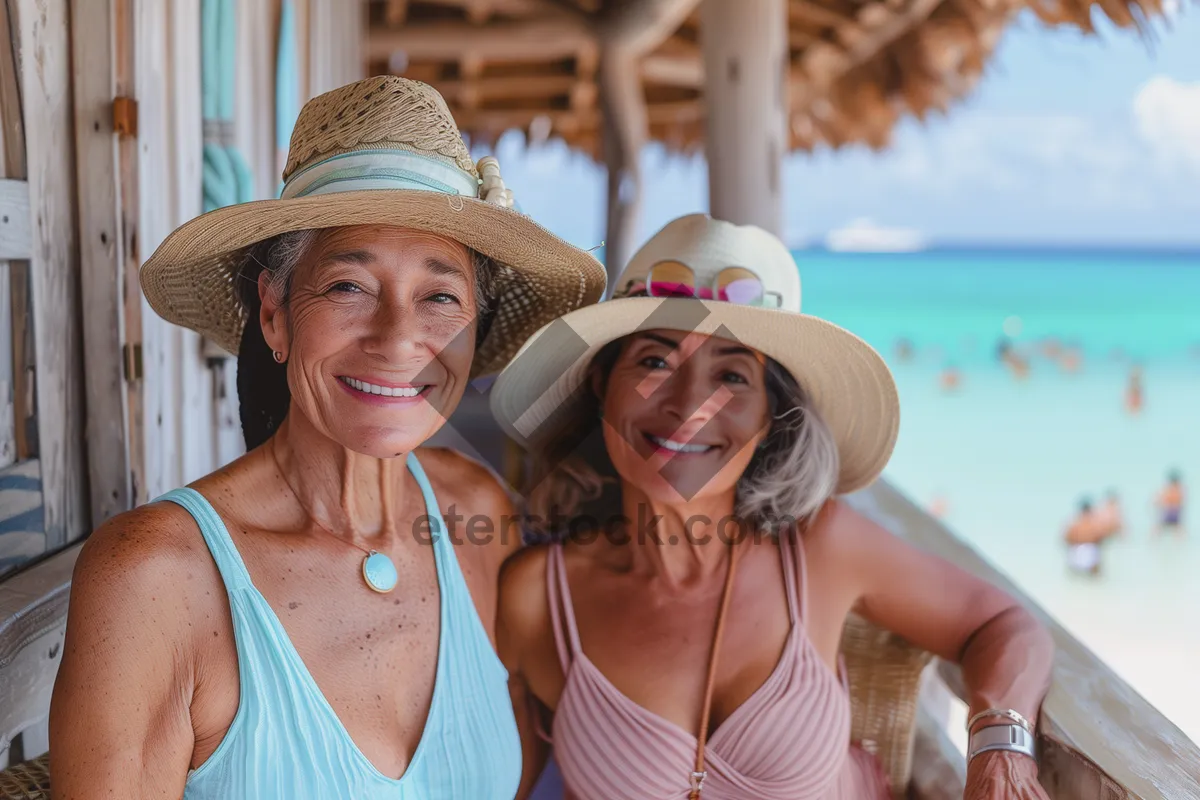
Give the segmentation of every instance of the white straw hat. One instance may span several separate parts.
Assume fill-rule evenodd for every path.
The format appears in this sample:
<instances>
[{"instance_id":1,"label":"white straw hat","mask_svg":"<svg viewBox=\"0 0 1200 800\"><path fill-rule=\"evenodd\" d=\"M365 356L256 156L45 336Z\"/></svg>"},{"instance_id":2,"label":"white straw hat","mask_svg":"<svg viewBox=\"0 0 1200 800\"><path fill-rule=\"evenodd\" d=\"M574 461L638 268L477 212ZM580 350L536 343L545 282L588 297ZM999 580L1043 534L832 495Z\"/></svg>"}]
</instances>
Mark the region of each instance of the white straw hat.
<instances>
[{"instance_id":1,"label":"white straw hat","mask_svg":"<svg viewBox=\"0 0 1200 800\"><path fill-rule=\"evenodd\" d=\"M561 314L597 301L604 290L605 272L598 259L551 234L528 217L514 210L512 192L505 188L494 157L474 162L441 95L424 83L392 76L379 76L347 85L310 100L302 109L292 135L281 198L245 203L217 209L187 222L169 235L140 270L141 285L150 305L164 319L199 332L232 353L237 353L246 314L233 284L250 247L280 234L296 230L370 224L405 227L447 236L491 258L499 264L497 304L489 332L477 350L471 376L498 372L528 335Z\"/></svg>"},{"instance_id":2,"label":"white straw hat","mask_svg":"<svg viewBox=\"0 0 1200 800\"><path fill-rule=\"evenodd\" d=\"M884 468L895 445L899 423L899 400L891 373L877 352L858 337L824 320L801 313L800 275L794 258L777 238L757 227L736 225L696 213L670 222L635 254L617 283L614 298L567 314L533 334L497 379L490 396L492 412L505 433L528 449L539 449L581 423L575 412L584 392L588 365L604 345L640 330L667 329L708 334L737 341L779 362L799 383L833 433L840 456L839 494L853 491L871 483ZM748 268L760 278L766 291L780 296L779 309L719 301L654 297L621 297L631 286L645 281L654 265L665 260L684 263L694 271L696 286L710 285L720 270L733 266Z\"/></svg>"}]
</instances>

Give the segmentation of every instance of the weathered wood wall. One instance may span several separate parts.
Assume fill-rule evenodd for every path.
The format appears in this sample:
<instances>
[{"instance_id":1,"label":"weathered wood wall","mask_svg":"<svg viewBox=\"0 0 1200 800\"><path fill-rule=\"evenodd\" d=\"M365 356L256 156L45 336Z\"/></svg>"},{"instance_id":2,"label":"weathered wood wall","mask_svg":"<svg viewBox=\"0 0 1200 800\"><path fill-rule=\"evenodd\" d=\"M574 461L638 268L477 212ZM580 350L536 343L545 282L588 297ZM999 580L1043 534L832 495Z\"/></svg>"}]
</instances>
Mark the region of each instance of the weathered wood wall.
<instances>
[{"instance_id":1,"label":"weathered wood wall","mask_svg":"<svg viewBox=\"0 0 1200 800\"><path fill-rule=\"evenodd\" d=\"M137 91L141 128L139 134L140 256L144 259L178 225L201 212L201 144L199 0L137 0ZM239 455L242 449L236 402L236 363L203 343L198 335L163 322L142 302L143 383L146 486L138 488L138 503L202 476ZM234 139L253 172L257 198L275 197L280 179L274 120L276 58L281 0L244 0L238 3L237 68ZM297 83L301 99L363 76L361 4L334 0L294 0L297 17Z\"/></svg>"},{"instance_id":2,"label":"weathered wood wall","mask_svg":"<svg viewBox=\"0 0 1200 800\"><path fill-rule=\"evenodd\" d=\"M85 460L83 456L84 422L81 313L78 268L74 181L74 143L67 0L17 0L16 9L21 45L21 99L24 122L30 205L32 211L30 268L38 429L38 448L44 499L47 547L58 548L89 525Z\"/></svg>"},{"instance_id":3,"label":"weathered wood wall","mask_svg":"<svg viewBox=\"0 0 1200 800\"><path fill-rule=\"evenodd\" d=\"M137 267L176 226L202 211L202 165L200 0L0 0L0 329L0 548L0 571L79 537L108 516L201 476L241 453L233 361L202 345L200 336L165 323L148 308L137 285ZM78 544L0 583L0 768L6 766L10 741L25 759L45 752L45 716L60 654L65 600ZM274 116L275 61L281 0L240 0L235 141L251 166L258 198L274 197L280 180ZM363 76L361 4L344 0L293 0L297 13L297 90L300 100ZM36 368L36 394L29 383L29 368ZM38 429L23 424L36 416Z\"/></svg>"}]
</instances>

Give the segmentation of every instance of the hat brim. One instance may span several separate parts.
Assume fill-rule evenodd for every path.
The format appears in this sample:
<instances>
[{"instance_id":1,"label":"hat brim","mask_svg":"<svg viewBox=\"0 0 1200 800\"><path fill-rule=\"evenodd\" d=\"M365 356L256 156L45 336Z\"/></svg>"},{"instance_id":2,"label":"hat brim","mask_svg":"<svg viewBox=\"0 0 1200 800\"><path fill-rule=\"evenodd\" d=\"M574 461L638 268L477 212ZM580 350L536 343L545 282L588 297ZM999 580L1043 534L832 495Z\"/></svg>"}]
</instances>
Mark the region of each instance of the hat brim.
<instances>
[{"instance_id":1,"label":"hat brim","mask_svg":"<svg viewBox=\"0 0 1200 800\"><path fill-rule=\"evenodd\" d=\"M233 284L247 248L284 233L298 230L374 224L404 227L445 236L490 257L515 273L499 287L497 310L487 337L477 350L472 377L500 371L527 336L559 315L597 301L604 291L605 269L594 256L565 242L523 214L472 198L429 191L387 189L353 191L283 200L262 200L220 208L188 221L168 236L140 269L142 289L152 309L167 321L195 330L233 354L238 352L245 315Z\"/></svg>"},{"instance_id":2,"label":"hat brim","mask_svg":"<svg viewBox=\"0 0 1200 800\"><path fill-rule=\"evenodd\" d=\"M832 432L841 458L837 493L848 493L867 486L880 475L894 448L899 428L899 402L895 383L885 362L871 346L839 326L809 315L721 302L643 297L611 300L572 312L541 329L529 339L498 378L489 397L493 415L508 435L527 449L537 449L565 433L565 426L580 424L573 415L588 368L595 354L609 343L635 332L660 329L694 332L730 339L760 352L777 361L794 376Z\"/></svg>"}]
</instances>

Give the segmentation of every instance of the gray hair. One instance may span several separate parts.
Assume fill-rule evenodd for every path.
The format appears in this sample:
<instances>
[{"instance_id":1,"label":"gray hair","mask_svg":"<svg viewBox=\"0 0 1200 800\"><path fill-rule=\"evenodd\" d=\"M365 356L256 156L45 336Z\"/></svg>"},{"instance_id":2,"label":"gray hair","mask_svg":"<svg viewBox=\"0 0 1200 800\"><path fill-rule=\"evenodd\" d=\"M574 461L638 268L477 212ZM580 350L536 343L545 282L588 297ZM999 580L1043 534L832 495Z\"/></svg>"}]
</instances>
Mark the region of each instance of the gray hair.
<instances>
[{"instance_id":1,"label":"gray hair","mask_svg":"<svg viewBox=\"0 0 1200 800\"><path fill-rule=\"evenodd\" d=\"M796 522L809 522L836 492L840 463L836 442L830 429L813 406L810 398L790 373L773 359L767 359L765 372L772 417L771 427L737 485L736 514L758 528L776 533Z\"/></svg>"},{"instance_id":2,"label":"gray hair","mask_svg":"<svg viewBox=\"0 0 1200 800\"><path fill-rule=\"evenodd\" d=\"M776 360L767 358L765 368L765 384L771 418L769 429L735 488L735 515L754 530L776 534L794 525L807 525L836 492L841 464L834 436L797 380ZM608 476L573 453L567 454L564 449L582 445L585 435L547 443L547 450L534 453L534 486L528 497L529 524L537 534L560 534L549 521L573 518L605 494L604 485L613 483L611 462L606 463ZM596 355L589 370L607 377L622 346L618 340L605 347ZM579 430L597 424L600 399L590 395L580 402Z\"/></svg>"},{"instance_id":3,"label":"gray hair","mask_svg":"<svg viewBox=\"0 0 1200 800\"><path fill-rule=\"evenodd\" d=\"M268 274L268 287L278 297L285 303L290 295L295 271L315 241L321 229L306 229L283 233L263 243L261 252L265 254L262 267ZM475 275L475 296L477 307L477 344L483 339L489 329L498 292L498 277L501 270L493 259L473 249L468 248Z\"/></svg>"}]
</instances>

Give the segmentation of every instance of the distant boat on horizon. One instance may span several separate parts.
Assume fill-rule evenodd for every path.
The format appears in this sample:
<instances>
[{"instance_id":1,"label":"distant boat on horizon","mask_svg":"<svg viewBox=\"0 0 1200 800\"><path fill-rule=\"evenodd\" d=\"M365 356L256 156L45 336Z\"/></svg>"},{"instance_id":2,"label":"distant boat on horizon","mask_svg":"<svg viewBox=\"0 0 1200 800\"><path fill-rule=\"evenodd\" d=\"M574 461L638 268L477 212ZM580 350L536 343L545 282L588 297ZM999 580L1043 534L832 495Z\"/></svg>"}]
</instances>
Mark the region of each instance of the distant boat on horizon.
<instances>
[{"instance_id":1,"label":"distant boat on horizon","mask_svg":"<svg viewBox=\"0 0 1200 800\"><path fill-rule=\"evenodd\" d=\"M844 227L829 231L824 242L827 250L835 252L916 252L926 249L928 245L928 238L918 229L878 226L868 218L857 218Z\"/></svg>"}]
</instances>

